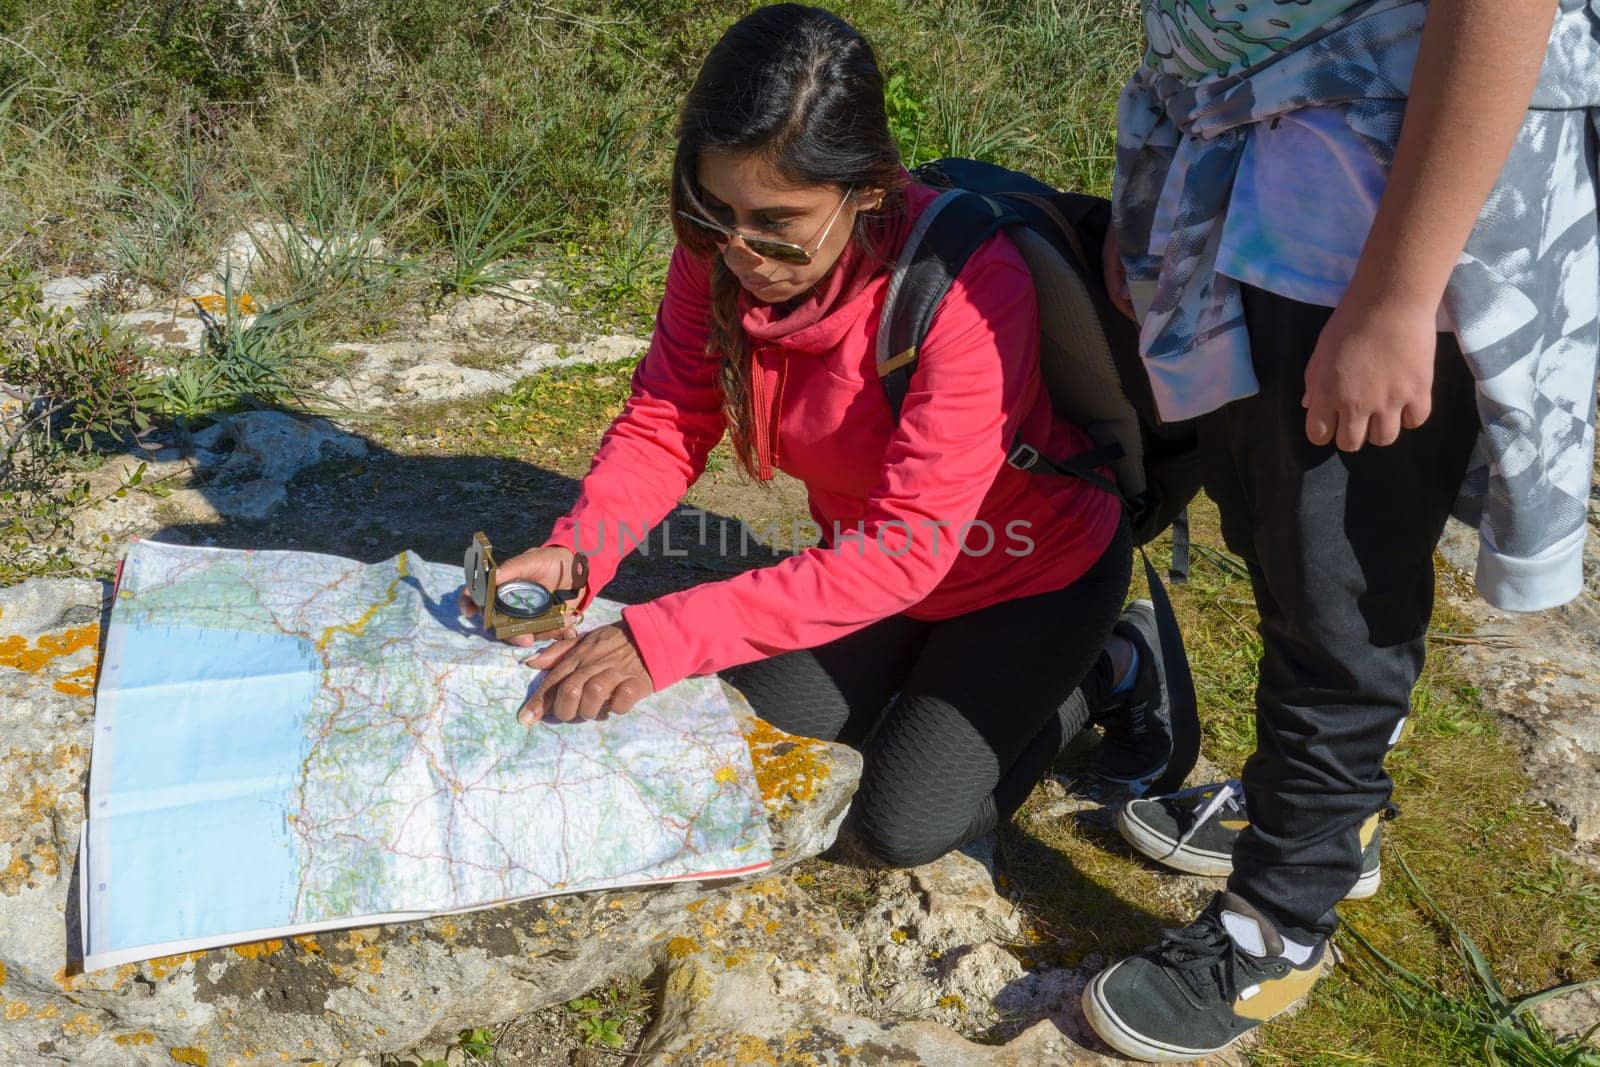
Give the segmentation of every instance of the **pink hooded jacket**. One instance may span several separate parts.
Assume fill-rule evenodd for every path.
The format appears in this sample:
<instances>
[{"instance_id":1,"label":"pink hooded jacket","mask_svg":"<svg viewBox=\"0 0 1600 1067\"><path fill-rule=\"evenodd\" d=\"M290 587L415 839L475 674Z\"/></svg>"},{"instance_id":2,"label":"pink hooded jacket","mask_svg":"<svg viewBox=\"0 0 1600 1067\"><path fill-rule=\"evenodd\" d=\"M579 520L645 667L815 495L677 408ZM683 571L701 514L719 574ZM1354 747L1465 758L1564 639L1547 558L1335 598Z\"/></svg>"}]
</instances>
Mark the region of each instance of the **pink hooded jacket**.
<instances>
[{"instance_id":1,"label":"pink hooded jacket","mask_svg":"<svg viewBox=\"0 0 1600 1067\"><path fill-rule=\"evenodd\" d=\"M823 529L823 542L766 567L627 607L622 613L656 688L780 653L822 645L896 613L933 621L1070 585L1099 558L1120 521L1118 500L1078 479L1019 471L1004 462L1016 434L1055 458L1088 450L1088 437L1053 415L1038 369L1037 309L1029 271L1007 238L993 237L968 261L935 314L897 424L875 369L875 342L891 268L915 219L937 194L916 184L906 191L907 210L871 234L872 255L853 242L821 285L788 312L746 298L743 320L752 350L750 385L758 413L752 434L763 478L780 468L806 485L812 519ZM546 543L584 552L591 562L587 602L611 580L626 553L678 503L725 432L719 358L708 355L711 264L679 248L674 252L651 346L635 372L630 400L605 435L573 509L555 525Z\"/></svg>"}]
</instances>

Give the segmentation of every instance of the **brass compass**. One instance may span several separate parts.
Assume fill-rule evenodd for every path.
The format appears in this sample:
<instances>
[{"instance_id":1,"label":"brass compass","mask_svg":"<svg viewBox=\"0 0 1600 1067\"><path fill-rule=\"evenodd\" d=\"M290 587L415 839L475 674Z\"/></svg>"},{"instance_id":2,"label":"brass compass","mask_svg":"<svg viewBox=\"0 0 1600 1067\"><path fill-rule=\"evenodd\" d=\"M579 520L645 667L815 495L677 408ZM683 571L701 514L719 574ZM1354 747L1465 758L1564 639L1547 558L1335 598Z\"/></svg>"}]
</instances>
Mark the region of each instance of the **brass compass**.
<instances>
[{"instance_id":1,"label":"brass compass","mask_svg":"<svg viewBox=\"0 0 1600 1067\"><path fill-rule=\"evenodd\" d=\"M497 582L497 566L491 545L485 534L479 530L473 537L464 558L465 583L469 596L482 612L486 628L498 639L559 630L566 626L571 614L570 607L580 598L587 583L587 558L581 553L575 554L573 587L568 590L552 590L537 582L519 579Z\"/></svg>"}]
</instances>

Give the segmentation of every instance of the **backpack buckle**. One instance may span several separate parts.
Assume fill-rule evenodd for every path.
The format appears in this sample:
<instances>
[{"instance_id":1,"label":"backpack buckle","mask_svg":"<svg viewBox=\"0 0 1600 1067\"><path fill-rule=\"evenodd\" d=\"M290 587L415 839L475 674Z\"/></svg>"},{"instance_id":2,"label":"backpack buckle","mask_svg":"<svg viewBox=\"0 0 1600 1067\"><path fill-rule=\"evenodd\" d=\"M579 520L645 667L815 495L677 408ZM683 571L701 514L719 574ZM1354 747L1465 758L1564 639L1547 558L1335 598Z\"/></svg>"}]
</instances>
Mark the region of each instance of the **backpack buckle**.
<instances>
[{"instance_id":1,"label":"backpack buckle","mask_svg":"<svg viewBox=\"0 0 1600 1067\"><path fill-rule=\"evenodd\" d=\"M1014 446L1006 458L1007 463L1017 469L1024 471L1028 471L1038 463L1041 457L1037 449L1022 441Z\"/></svg>"}]
</instances>

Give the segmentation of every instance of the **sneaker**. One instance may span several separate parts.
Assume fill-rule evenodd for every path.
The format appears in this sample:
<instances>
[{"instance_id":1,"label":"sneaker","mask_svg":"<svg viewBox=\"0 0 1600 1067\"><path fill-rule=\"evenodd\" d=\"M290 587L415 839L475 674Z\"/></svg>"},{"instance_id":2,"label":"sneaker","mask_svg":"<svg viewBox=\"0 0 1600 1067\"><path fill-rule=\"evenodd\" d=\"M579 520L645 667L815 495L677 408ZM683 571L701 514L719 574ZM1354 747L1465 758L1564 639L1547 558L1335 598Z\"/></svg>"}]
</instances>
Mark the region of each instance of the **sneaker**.
<instances>
[{"instance_id":1,"label":"sneaker","mask_svg":"<svg viewBox=\"0 0 1600 1067\"><path fill-rule=\"evenodd\" d=\"M1327 968L1331 953L1326 940L1318 944L1303 963L1294 963L1274 925L1247 902L1231 893L1219 893L1196 921L1184 929L1166 931L1159 945L1100 972L1083 991L1082 1005L1088 1022L1102 1040L1119 1052L1136 1059L1159 1062L1182 1062L1212 1055L1300 1000Z\"/></svg>"},{"instance_id":2,"label":"sneaker","mask_svg":"<svg viewBox=\"0 0 1600 1067\"><path fill-rule=\"evenodd\" d=\"M1210 876L1228 876L1233 870L1232 856L1235 840L1249 824L1242 787L1236 779L1221 783L1205 785L1162 796L1135 799L1124 806L1117 816L1118 831L1136 851L1165 866L1187 873ZM1381 820L1393 807L1372 816L1361 825L1362 866L1359 878L1345 900L1364 900L1376 895L1381 883Z\"/></svg>"},{"instance_id":3,"label":"sneaker","mask_svg":"<svg viewBox=\"0 0 1600 1067\"><path fill-rule=\"evenodd\" d=\"M1129 641L1138 652L1137 674L1130 690L1111 699L1115 702L1094 710L1092 721L1102 727L1103 738L1093 758L1091 772L1100 779L1122 786L1138 797L1166 772L1174 745L1167 686L1153 604L1147 600L1133 601L1111 631Z\"/></svg>"}]
</instances>

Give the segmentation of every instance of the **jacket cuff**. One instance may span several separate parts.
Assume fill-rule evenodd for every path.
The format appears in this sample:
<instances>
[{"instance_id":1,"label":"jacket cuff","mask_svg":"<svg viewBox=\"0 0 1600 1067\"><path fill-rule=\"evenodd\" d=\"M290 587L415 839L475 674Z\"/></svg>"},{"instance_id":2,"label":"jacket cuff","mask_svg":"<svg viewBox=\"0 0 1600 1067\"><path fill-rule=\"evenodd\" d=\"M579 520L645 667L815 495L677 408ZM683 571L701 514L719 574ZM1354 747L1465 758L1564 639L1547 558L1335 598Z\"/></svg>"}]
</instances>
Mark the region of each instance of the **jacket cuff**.
<instances>
[{"instance_id":1,"label":"jacket cuff","mask_svg":"<svg viewBox=\"0 0 1600 1067\"><path fill-rule=\"evenodd\" d=\"M1479 551L1475 573L1475 586L1488 603L1500 609L1521 612L1539 611L1559 606L1575 598L1583 590L1583 552L1586 528L1581 526L1577 532L1533 558L1515 557L1501 554L1480 534Z\"/></svg>"},{"instance_id":2,"label":"jacket cuff","mask_svg":"<svg viewBox=\"0 0 1600 1067\"><path fill-rule=\"evenodd\" d=\"M658 611L653 609L650 603L626 606L621 613L648 673L654 690L658 693L687 676L681 664L674 661L672 654L673 644Z\"/></svg>"}]
</instances>

